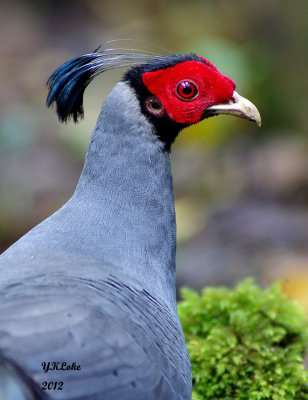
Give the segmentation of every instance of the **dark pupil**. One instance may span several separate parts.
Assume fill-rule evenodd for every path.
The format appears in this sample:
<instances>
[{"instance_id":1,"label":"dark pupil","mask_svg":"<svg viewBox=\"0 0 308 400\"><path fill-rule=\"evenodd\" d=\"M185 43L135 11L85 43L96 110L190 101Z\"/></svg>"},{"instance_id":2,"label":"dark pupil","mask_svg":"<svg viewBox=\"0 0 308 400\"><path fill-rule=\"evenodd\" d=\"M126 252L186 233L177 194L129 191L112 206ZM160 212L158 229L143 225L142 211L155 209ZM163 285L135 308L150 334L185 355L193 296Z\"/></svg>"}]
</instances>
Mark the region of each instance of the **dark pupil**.
<instances>
[{"instance_id":1,"label":"dark pupil","mask_svg":"<svg viewBox=\"0 0 308 400\"><path fill-rule=\"evenodd\" d=\"M192 92L193 91L191 85L189 83L185 83L183 84L182 85L182 91L184 95L190 95Z\"/></svg>"}]
</instances>

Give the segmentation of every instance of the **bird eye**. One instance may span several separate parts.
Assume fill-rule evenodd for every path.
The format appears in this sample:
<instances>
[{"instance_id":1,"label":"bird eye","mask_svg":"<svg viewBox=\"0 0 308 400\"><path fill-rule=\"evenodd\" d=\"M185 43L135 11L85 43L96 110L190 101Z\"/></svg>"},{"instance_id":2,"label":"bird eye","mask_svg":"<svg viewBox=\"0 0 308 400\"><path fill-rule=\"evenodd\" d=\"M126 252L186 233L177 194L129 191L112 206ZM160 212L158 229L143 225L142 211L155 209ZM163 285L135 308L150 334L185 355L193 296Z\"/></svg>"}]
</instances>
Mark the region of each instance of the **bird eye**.
<instances>
[{"instance_id":1,"label":"bird eye","mask_svg":"<svg viewBox=\"0 0 308 400\"><path fill-rule=\"evenodd\" d=\"M177 89L177 93L182 99L187 100L194 98L197 95L198 91L196 85L189 81L183 81L178 85Z\"/></svg>"}]
</instances>

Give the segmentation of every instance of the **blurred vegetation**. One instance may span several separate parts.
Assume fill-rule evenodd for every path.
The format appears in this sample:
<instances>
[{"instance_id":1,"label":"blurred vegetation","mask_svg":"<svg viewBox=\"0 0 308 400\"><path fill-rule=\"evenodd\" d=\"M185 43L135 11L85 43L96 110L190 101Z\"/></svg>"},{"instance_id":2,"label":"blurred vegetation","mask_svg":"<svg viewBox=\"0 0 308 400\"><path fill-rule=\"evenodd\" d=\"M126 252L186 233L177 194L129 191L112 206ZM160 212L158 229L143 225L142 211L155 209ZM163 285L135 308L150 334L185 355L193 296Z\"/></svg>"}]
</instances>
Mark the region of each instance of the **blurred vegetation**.
<instances>
[{"instance_id":1,"label":"blurred vegetation","mask_svg":"<svg viewBox=\"0 0 308 400\"><path fill-rule=\"evenodd\" d=\"M117 38L130 38L145 41L144 48L151 49L151 42L175 52L196 52L212 61L220 69L236 81L238 92L256 104L262 115L263 125L261 129L247 121L224 116L207 120L183 131L173 148L172 155L178 227L178 283L200 288L205 285L232 284L251 274L262 284L277 278L284 280L284 290L308 306L308 197L307 84L307 1L251 0L194 0L190 1L176 0L87 1L31 0L2 0L0 17L0 77L1 81L0 102L0 250L4 250L20 236L54 211L70 197L78 180L89 138L105 96L121 75L121 71L109 72L87 90L85 98L85 119L78 124L60 125L54 112L45 108L46 81L55 68L69 59L93 50L104 41Z\"/></svg>"},{"instance_id":2,"label":"blurred vegetation","mask_svg":"<svg viewBox=\"0 0 308 400\"><path fill-rule=\"evenodd\" d=\"M178 304L178 308L191 359L194 388L193 400L215 399L283 400L308 400L308 371L304 369L303 360L304 352L308 345L308 320L300 306L283 295L278 284L276 284L263 291L249 279L239 283L233 291L223 287L209 287L203 290L201 295L189 289L182 290L184 300Z\"/></svg>"}]
</instances>

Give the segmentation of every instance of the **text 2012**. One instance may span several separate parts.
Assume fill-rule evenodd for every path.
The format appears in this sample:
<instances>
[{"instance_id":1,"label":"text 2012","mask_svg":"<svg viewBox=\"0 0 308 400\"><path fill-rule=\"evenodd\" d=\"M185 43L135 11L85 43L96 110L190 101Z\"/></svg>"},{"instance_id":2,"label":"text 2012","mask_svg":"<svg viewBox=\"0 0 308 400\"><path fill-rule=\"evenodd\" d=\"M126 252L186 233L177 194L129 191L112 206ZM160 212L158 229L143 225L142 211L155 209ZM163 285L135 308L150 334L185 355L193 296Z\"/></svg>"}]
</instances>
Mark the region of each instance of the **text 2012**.
<instances>
[{"instance_id":1,"label":"text 2012","mask_svg":"<svg viewBox=\"0 0 308 400\"><path fill-rule=\"evenodd\" d=\"M63 388L63 383L62 381L58 382L57 381L51 382L53 381L48 382L44 381L46 382L42 382L42 390L62 390Z\"/></svg>"}]
</instances>

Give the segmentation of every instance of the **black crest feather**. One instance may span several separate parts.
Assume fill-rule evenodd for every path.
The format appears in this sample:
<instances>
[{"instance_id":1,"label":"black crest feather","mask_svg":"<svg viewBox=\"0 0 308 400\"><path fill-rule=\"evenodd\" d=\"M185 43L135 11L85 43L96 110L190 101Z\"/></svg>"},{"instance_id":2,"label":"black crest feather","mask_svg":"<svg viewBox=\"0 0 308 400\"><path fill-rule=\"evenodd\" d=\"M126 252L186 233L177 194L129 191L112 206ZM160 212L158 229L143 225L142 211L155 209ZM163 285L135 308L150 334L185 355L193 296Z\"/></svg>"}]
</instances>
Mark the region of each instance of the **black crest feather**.
<instances>
[{"instance_id":1,"label":"black crest feather","mask_svg":"<svg viewBox=\"0 0 308 400\"><path fill-rule=\"evenodd\" d=\"M55 102L58 116L61 122L66 122L68 118L73 118L74 122L77 122L79 117L83 117L84 113L83 108L83 95L86 88L93 79L99 74L107 70L117 68L126 67L143 64L147 64L152 59L161 60L165 57L149 51L140 51L136 49L126 49L118 48L99 51L99 48L93 52L73 59L60 66L49 78L47 84L49 91L46 103L49 108Z\"/></svg>"}]
</instances>

